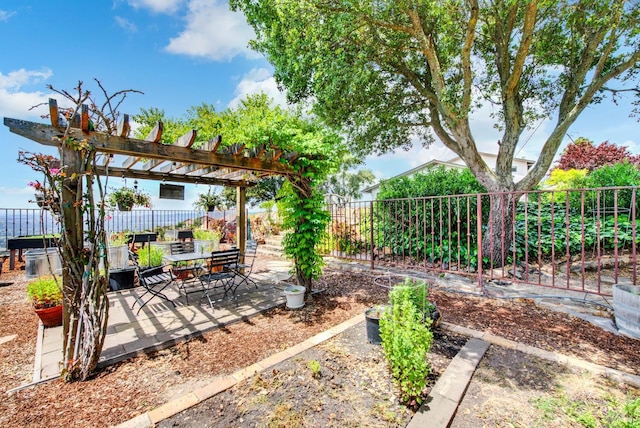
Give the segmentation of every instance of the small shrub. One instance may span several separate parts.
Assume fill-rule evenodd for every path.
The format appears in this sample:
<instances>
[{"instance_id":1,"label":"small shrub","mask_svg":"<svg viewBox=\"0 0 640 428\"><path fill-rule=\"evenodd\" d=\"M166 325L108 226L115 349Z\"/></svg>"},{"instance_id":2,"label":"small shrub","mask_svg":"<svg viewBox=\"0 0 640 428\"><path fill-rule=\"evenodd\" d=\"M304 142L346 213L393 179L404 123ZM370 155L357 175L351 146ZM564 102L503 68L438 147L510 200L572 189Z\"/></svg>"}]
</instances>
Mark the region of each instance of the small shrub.
<instances>
[{"instance_id":1,"label":"small shrub","mask_svg":"<svg viewBox=\"0 0 640 428\"><path fill-rule=\"evenodd\" d=\"M138 250L139 265L142 267L149 266L153 267L162 265L163 253L161 248L152 246Z\"/></svg>"},{"instance_id":2,"label":"small shrub","mask_svg":"<svg viewBox=\"0 0 640 428\"><path fill-rule=\"evenodd\" d=\"M321 377L321 367L320 363L316 360L312 360L308 361L307 366L311 371L314 378L318 378Z\"/></svg>"},{"instance_id":3,"label":"small shrub","mask_svg":"<svg viewBox=\"0 0 640 428\"><path fill-rule=\"evenodd\" d=\"M62 304L62 292L55 277L51 276L43 276L31 282L30 281L27 287L27 294L28 298L33 304L36 309L43 309L57 306Z\"/></svg>"},{"instance_id":4,"label":"small shrub","mask_svg":"<svg viewBox=\"0 0 640 428\"><path fill-rule=\"evenodd\" d=\"M200 240L204 240L219 241L221 237L221 233L217 230L195 229L193 232L194 239Z\"/></svg>"},{"instance_id":5,"label":"small shrub","mask_svg":"<svg viewBox=\"0 0 640 428\"><path fill-rule=\"evenodd\" d=\"M429 328L430 320L423 322L423 315L414 303L415 295L414 287L410 285L401 285L393 288L389 296L391 310L383 312L380 322L380 334L382 341L382 346L394 379L400 391L401 402L416 408L422 400L421 394L426 385L430 367L426 360L427 355L433 342L433 335Z\"/></svg>"}]
</instances>

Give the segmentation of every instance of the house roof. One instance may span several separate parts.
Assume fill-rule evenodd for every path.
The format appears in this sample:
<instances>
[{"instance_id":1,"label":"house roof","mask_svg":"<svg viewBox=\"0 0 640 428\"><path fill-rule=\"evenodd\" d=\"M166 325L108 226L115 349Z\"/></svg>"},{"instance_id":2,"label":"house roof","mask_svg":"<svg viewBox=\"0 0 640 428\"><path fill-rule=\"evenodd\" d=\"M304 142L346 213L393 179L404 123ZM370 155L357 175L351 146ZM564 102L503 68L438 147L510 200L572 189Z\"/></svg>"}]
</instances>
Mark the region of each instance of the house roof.
<instances>
[{"instance_id":1,"label":"house roof","mask_svg":"<svg viewBox=\"0 0 640 428\"><path fill-rule=\"evenodd\" d=\"M445 161L434 159L427 162L390 178L381 180L377 183L362 190L365 193L370 193L379 188L384 180L385 181L406 176L410 176L425 169L441 165L452 168L463 168L467 165L456 163L454 163L462 159L457 155L450 159ZM514 161L519 161L526 162L528 168L536 162L523 158L518 158L514 157ZM497 158L497 154L482 152L478 153L484 158L488 157Z\"/></svg>"}]
</instances>

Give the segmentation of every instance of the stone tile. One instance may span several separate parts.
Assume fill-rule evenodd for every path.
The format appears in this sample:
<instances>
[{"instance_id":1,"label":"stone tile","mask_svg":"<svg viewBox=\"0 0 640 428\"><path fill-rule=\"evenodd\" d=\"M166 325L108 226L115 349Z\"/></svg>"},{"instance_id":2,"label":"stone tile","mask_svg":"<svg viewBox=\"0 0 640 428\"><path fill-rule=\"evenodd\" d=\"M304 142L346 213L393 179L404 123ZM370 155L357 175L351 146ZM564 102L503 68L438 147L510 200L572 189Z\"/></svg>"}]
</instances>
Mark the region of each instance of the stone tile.
<instances>
[{"instance_id":1,"label":"stone tile","mask_svg":"<svg viewBox=\"0 0 640 428\"><path fill-rule=\"evenodd\" d=\"M239 382L248 379L252 377L257 373L258 373L265 369L257 363L239 370L231 374L232 378Z\"/></svg>"},{"instance_id":2,"label":"stone tile","mask_svg":"<svg viewBox=\"0 0 640 428\"><path fill-rule=\"evenodd\" d=\"M198 397L194 393L190 393L164 404L148 412L152 423L154 424L159 422L184 410L185 410L199 402Z\"/></svg>"},{"instance_id":3,"label":"stone tile","mask_svg":"<svg viewBox=\"0 0 640 428\"><path fill-rule=\"evenodd\" d=\"M308 341L314 345L316 345L325 341L333 337L336 334L332 334L328 331L324 331L324 332L318 334L306 340Z\"/></svg>"},{"instance_id":4,"label":"stone tile","mask_svg":"<svg viewBox=\"0 0 640 428\"><path fill-rule=\"evenodd\" d=\"M259 364L266 369L286 360L293 356L286 351L281 351L270 356L260 361Z\"/></svg>"},{"instance_id":5,"label":"stone tile","mask_svg":"<svg viewBox=\"0 0 640 428\"><path fill-rule=\"evenodd\" d=\"M313 347L314 345L313 343L307 340L288 348L283 351L293 356L294 356L304 351Z\"/></svg>"},{"instance_id":6,"label":"stone tile","mask_svg":"<svg viewBox=\"0 0 640 428\"><path fill-rule=\"evenodd\" d=\"M447 428L455 413L459 403L437 393L432 393L422 405L419 410L412 418L406 428Z\"/></svg>"},{"instance_id":7,"label":"stone tile","mask_svg":"<svg viewBox=\"0 0 640 428\"><path fill-rule=\"evenodd\" d=\"M114 426L114 428L151 428L155 425L151 420L149 413L145 413L122 423L118 425Z\"/></svg>"},{"instance_id":8,"label":"stone tile","mask_svg":"<svg viewBox=\"0 0 640 428\"><path fill-rule=\"evenodd\" d=\"M13 335L12 335L0 337L0 344L1 346L4 342L5 343L9 342L13 340L18 336L15 334Z\"/></svg>"},{"instance_id":9,"label":"stone tile","mask_svg":"<svg viewBox=\"0 0 640 428\"><path fill-rule=\"evenodd\" d=\"M493 344L509 349L513 349L513 350L517 349L518 343L514 341L495 335L489 333L485 333L482 337L482 339Z\"/></svg>"},{"instance_id":10,"label":"stone tile","mask_svg":"<svg viewBox=\"0 0 640 428\"><path fill-rule=\"evenodd\" d=\"M231 376L225 376L195 390L194 393L199 400L202 401L215 395L233 386L237 383L236 379Z\"/></svg>"}]
</instances>

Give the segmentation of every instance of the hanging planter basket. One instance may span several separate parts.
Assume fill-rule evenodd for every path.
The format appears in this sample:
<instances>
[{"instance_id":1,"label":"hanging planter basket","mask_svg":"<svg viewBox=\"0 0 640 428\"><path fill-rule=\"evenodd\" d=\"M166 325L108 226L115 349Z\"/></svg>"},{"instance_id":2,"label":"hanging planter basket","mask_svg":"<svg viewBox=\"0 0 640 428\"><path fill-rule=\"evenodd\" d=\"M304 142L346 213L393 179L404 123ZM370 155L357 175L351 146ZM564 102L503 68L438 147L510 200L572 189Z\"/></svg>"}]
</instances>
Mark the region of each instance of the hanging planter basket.
<instances>
[{"instance_id":1,"label":"hanging planter basket","mask_svg":"<svg viewBox=\"0 0 640 428\"><path fill-rule=\"evenodd\" d=\"M132 209L132 205L127 204L118 202L117 206L120 211L131 211Z\"/></svg>"}]
</instances>

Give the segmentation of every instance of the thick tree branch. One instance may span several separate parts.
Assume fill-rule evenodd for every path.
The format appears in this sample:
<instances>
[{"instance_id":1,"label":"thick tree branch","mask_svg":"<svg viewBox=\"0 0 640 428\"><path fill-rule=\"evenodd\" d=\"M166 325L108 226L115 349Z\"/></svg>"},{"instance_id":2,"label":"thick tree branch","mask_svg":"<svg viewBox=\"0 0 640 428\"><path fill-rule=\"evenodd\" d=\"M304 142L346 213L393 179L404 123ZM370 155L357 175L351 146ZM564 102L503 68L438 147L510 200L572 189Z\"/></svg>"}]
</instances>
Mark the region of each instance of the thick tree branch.
<instances>
[{"instance_id":1,"label":"thick tree branch","mask_svg":"<svg viewBox=\"0 0 640 428\"><path fill-rule=\"evenodd\" d=\"M479 13L479 9L477 0L471 0L471 12L467 27L465 39L461 54L463 77L462 111L468 112L471 104L471 92L473 81L471 66L471 52L475 36Z\"/></svg>"}]
</instances>

